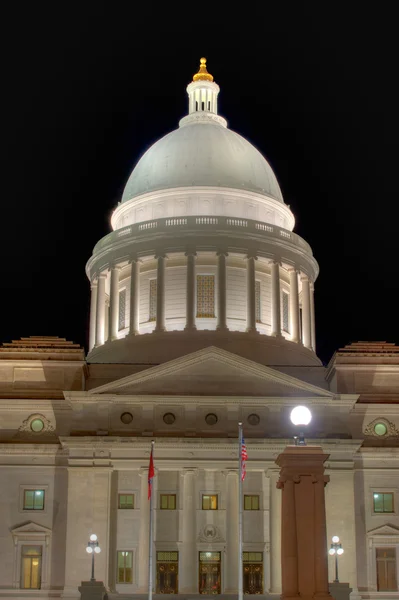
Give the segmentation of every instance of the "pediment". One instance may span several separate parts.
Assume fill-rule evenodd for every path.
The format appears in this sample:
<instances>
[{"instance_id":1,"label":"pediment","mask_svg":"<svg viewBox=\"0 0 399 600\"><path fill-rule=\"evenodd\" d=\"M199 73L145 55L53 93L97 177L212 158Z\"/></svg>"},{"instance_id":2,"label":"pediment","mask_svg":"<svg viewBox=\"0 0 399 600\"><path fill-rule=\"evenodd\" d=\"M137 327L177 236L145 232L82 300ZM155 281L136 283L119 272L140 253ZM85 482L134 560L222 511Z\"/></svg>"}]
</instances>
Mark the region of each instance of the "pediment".
<instances>
[{"instance_id":1,"label":"pediment","mask_svg":"<svg viewBox=\"0 0 399 600\"><path fill-rule=\"evenodd\" d=\"M378 527L368 531L367 534L369 536L399 536L399 528L390 524L386 524Z\"/></svg>"},{"instance_id":2,"label":"pediment","mask_svg":"<svg viewBox=\"0 0 399 600\"><path fill-rule=\"evenodd\" d=\"M335 397L331 392L313 385L269 367L264 366L216 347L209 347L178 358L90 390L89 394L144 395L196 395L282 397L290 396L307 398L318 397L326 399Z\"/></svg>"},{"instance_id":3,"label":"pediment","mask_svg":"<svg viewBox=\"0 0 399 600\"><path fill-rule=\"evenodd\" d=\"M20 535L31 534L36 534L49 535L52 533L51 529L45 527L34 522L30 521L22 525L11 530L11 533L16 536Z\"/></svg>"}]
</instances>

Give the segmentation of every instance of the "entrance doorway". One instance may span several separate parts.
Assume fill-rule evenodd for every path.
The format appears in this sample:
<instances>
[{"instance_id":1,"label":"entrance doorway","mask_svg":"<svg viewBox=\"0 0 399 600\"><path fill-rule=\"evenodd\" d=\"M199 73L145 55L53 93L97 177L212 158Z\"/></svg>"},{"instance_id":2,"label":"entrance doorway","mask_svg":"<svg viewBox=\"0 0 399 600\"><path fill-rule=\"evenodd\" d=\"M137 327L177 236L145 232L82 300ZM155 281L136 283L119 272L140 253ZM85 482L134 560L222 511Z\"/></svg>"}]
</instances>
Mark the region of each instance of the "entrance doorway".
<instances>
[{"instance_id":1,"label":"entrance doorway","mask_svg":"<svg viewBox=\"0 0 399 600\"><path fill-rule=\"evenodd\" d=\"M163 552L161 551L157 552L156 573L156 592L159 594L178 594L178 551L169 551Z\"/></svg>"},{"instance_id":2,"label":"entrance doorway","mask_svg":"<svg viewBox=\"0 0 399 600\"><path fill-rule=\"evenodd\" d=\"M199 552L199 593L206 595L213 595L221 593L221 552Z\"/></svg>"},{"instance_id":3,"label":"entrance doorway","mask_svg":"<svg viewBox=\"0 0 399 600\"><path fill-rule=\"evenodd\" d=\"M263 594L263 553L259 552L243 552L243 594Z\"/></svg>"}]
</instances>

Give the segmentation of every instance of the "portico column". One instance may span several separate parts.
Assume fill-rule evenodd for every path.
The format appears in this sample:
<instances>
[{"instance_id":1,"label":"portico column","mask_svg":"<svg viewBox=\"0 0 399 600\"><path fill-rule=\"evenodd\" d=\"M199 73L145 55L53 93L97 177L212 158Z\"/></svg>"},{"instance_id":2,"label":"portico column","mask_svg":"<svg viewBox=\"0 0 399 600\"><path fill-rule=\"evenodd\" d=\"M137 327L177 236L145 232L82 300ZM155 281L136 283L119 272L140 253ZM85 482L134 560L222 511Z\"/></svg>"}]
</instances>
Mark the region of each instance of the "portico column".
<instances>
[{"instance_id":1,"label":"portico column","mask_svg":"<svg viewBox=\"0 0 399 600\"><path fill-rule=\"evenodd\" d=\"M246 330L247 332L256 331L256 294L255 271L255 265L256 257L248 255L247 258L247 325Z\"/></svg>"},{"instance_id":2,"label":"portico column","mask_svg":"<svg viewBox=\"0 0 399 600\"><path fill-rule=\"evenodd\" d=\"M93 280L91 283L91 292L90 315L90 321L89 344L89 351L91 351L95 345L96 335L96 319L97 297L97 280Z\"/></svg>"},{"instance_id":3,"label":"portico column","mask_svg":"<svg viewBox=\"0 0 399 600\"><path fill-rule=\"evenodd\" d=\"M139 311L140 289L140 263L137 258L132 258L130 262L131 262L131 271L130 294L130 317L129 334L134 336L139 334Z\"/></svg>"},{"instance_id":4,"label":"portico column","mask_svg":"<svg viewBox=\"0 0 399 600\"><path fill-rule=\"evenodd\" d=\"M184 594L194 594L198 592L197 583L197 576L196 537L196 496L195 492L196 472L194 469L187 469L183 474L183 493L180 497L182 501L183 513L182 522L182 538L183 542L182 551L180 555L181 565L181 569L179 575L179 593Z\"/></svg>"},{"instance_id":5,"label":"portico column","mask_svg":"<svg viewBox=\"0 0 399 600\"><path fill-rule=\"evenodd\" d=\"M186 278L186 323L185 330L196 330L195 317L195 259L196 255L195 251L188 251L186 254L187 259Z\"/></svg>"},{"instance_id":6,"label":"portico column","mask_svg":"<svg viewBox=\"0 0 399 600\"><path fill-rule=\"evenodd\" d=\"M315 476L313 483L315 487L315 501L314 505L315 509L315 530L317 534L315 537L315 577L316 595L325 596L329 596L328 573L328 562L326 550L327 546L326 526L325 493L324 489L325 485L329 480L329 476L321 476L316 479Z\"/></svg>"},{"instance_id":7,"label":"portico column","mask_svg":"<svg viewBox=\"0 0 399 600\"><path fill-rule=\"evenodd\" d=\"M141 469L139 474L141 479L140 494L140 508L139 531L139 545L138 550L139 554L138 569L138 592L143 593L148 591L148 579L149 557L149 524L150 516L149 512L148 487L148 469ZM154 488L152 492L154 495Z\"/></svg>"},{"instance_id":8,"label":"portico column","mask_svg":"<svg viewBox=\"0 0 399 600\"><path fill-rule=\"evenodd\" d=\"M276 486L279 478L279 472L275 469L269 469L267 473L270 479L270 589L270 593L276 594L281 592L282 577L281 576L281 523L281 490Z\"/></svg>"},{"instance_id":9,"label":"portico column","mask_svg":"<svg viewBox=\"0 0 399 600\"><path fill-rule=\"evenodd\" d=\"M161 332L166 330L165 323L165 265L166 255L160 255L156 257L158 262L157 267L157 302L156 321L155 332Z\"/></svg>"},{"instance_id":10,"label":"portico column","mask_svg":"<svg viewBox=\"0 0 399 600\"><path fill-rule=\"evenodd\" d=\"M117 265L113 265L110 270L111 277L110 280L110 309L109 326L108 341L112 341L116 339L118 335L119 315L119 273L120 269Z\"/></svg>"},{"instance_id":11,"label":"portico column","mask_svg":"<svg viewBox=\"0 0 399 600\"><path fill-rule=\"evenodd\" d=\"M281 336L281 319L280 296L280 288L279 265L278 261L272 261L271 265L271 327L272 325L271 334L273 336Z\"/></svg>"},{"instance_id":12,"label":"portico column","mask_svg":"<svg viewBox=\"0 0 399 600\"><path fill-rule=\"evenodd\" d=\"M225 579L225 593L237 593L238 589L237 556L238 558L238 521L237 517L238 513L238 471L231 471L227 473L226 482L227 491L226 518L226 523L228 523L226 534L227 548L227 559L226 563L227 569L227 576Z\"/></svg>"},{"instance_id":13,"label":"portico column","mask_svg":"<svg viewBox=\"0 0 399 600\"><path fill-rule=\"evenodd\" d=\"M305 347L311 349L311 316L310 297L310 293L309 278L305 275L301 275L302 289L302 314L303 336L303 343Z\"/></svg>"},{"instance_id":14,"label":"portico column","mask_svg":"<svg viewBox=\"0 0 399 600\"><path fill-rule=\"evenodd\" d=\"M96 316L96 346L104 345L105 327L105 282L107 275L105 272L101 272L98 277L97 301Z\"/></svg>"},{"instance_id":15,"label":"portico column","mask_svg":"<svg viewBox=\"0 0 399 600\"><path fill-rule=\"evenodd\" d=\"M310 281L310 304L311 326L311 345L314 352L316 352L316 344L315 323L315 316L314 295L314 283Z\"/></svg>"},{"instance_id":16,"label":"portico column","mask_svg":"<svg viewBox=\"0 0 399 600\"><path fill-rule=\"evenodd\" d=\"M217 327L218 330L227 330L226 299L226 258L228 253L224 251L218 251L220 252L217 254L218 258L217 282L218 300Z\"/></svg>"},{"instance_id":17,"label":"portico column","mask_svg":"<svg viewBox=\"0 0 399 600\"><path fill-rule=\"evenodd\" d=\"M282 599L289 598L299 597L298 590L298 563L297 540L297 531L295 501L295 484L293 478L286 478L280 477L279 481L277 484L279 488L283 490L282 503L282 553L281 557L282 567Z\"/></svg>"},{"instance_id":18,"label":"portico column","mask_svg":"<svg viewBox=\"0 0 399 600\"><path fill-rule=\"evenodd\" d=\"M290 287L290 325L291 339L293 342L300 343L300 320L299 303L298 280L298 272L295 268L289 269Z\"/></svg>"}]
</instances>

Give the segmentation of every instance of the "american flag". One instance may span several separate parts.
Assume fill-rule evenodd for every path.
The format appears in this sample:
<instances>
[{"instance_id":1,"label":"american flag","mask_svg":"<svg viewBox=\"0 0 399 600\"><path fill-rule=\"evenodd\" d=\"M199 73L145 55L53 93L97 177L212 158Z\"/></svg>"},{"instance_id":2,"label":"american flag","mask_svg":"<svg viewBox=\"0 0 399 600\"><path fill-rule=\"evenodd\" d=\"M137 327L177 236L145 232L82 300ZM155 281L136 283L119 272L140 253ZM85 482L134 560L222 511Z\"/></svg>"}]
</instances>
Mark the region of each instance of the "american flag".
<instances>
[{"instance_id":1,"label":"american flag","mask_svg":"<svg viewBox=\"0 0 399 600\"><path fill-rule=\"evenodd\" d=\"M248 460L248 456L245 442L243 437L242 436L241 443L241 480L244 481L246 474L246 461Z\"/></svg>"},{"instance_id":2,"label":"american flag","mask_svg":"<svg viewBox=\"0 0 399 600\"><path fill-rule=\"evenodd\" d=\"M153 478L155 473L154 471L153 456L153 446L151 450L151 451L149 467L148 472L148 499L151 499Z\"/></svg>"}]
</instances>

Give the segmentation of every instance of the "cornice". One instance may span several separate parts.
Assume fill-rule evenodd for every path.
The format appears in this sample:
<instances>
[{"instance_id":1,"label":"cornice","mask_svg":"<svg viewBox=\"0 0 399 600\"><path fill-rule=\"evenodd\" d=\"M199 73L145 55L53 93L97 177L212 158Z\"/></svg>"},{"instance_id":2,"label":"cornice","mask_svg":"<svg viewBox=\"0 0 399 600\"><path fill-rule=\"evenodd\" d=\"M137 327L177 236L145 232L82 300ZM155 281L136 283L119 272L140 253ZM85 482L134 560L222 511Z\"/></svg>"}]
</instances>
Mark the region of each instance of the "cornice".
<instances>
[{"instance_id":1,"label":"cornice","mask_svg":"<svg viewBox=\"0 0 399 600\"><path fill-rule=\"evenodd\" d=\"M399 415L399 404L371 403L360 403L354 405L352 412L354 413L358 413L362 415L373 416L379 416L384 417L388 415L390 416L392 415L394 416Z\"/></svg>"},{"instance_id":2,"label":"cornice","mask_svg":"<svg viewBox=\"0 0 399 600\"><path fill-rule=\"evenodd\" d=\"M17 444L7 443L0 443L0 455L10 455L21 456L25 455L36 456L68 456L68 451L62 448L60 444L41 444L21 443Z\"/></svg>"},{"instance_id":3,"label":"cornice","mask_svg":"<svg viewBox=\"0 0 399 600\"><path fill-rule=\"evenodd\" d=\"M52 410L54 412L70 412L72 409L71 405L68 399L59 398L55 399L41 399L7 398L0 400L0 412L24 412L28 411L32 413L36 412Z\"/></svg>"}]
</instances>

